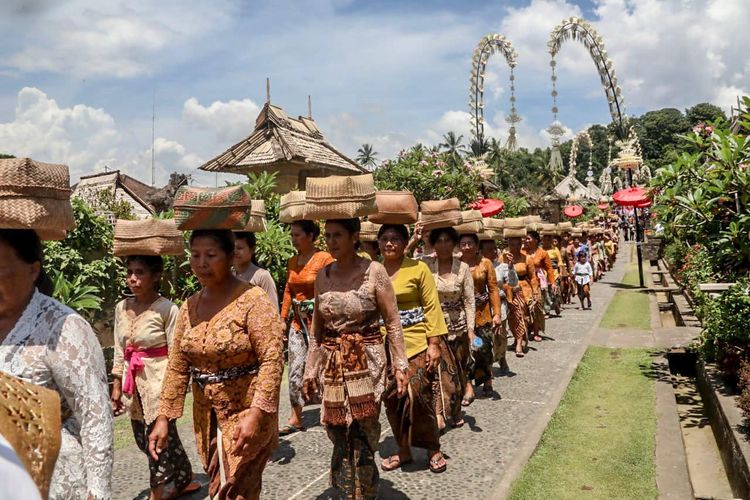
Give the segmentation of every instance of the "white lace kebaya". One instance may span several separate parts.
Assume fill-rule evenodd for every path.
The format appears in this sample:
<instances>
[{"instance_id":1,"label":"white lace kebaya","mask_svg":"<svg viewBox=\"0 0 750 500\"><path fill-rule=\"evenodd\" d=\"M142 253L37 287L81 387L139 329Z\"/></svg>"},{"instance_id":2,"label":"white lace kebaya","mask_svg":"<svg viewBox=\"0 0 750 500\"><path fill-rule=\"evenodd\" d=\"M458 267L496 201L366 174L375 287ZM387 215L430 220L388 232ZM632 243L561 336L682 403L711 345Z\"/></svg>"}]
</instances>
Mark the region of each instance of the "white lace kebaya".
<instances>
[{"instance_id":1,"label":"white lace kebaya","mask_svg":"<svg viewBox=\"0 0 750 500\"><path fill-rule=\"evenodd\" d=\"M54 390L60 394L63 421L61 450L55 466L49 495L49 499L86 499L89 495L96 499L109 499L111 495L111 477L113 457L113 420L108 392L104 359L101 347L89 324L71 309L36 290L19 320L0 346L0 370L34 384Z\"/></svg>"}]
</instances>

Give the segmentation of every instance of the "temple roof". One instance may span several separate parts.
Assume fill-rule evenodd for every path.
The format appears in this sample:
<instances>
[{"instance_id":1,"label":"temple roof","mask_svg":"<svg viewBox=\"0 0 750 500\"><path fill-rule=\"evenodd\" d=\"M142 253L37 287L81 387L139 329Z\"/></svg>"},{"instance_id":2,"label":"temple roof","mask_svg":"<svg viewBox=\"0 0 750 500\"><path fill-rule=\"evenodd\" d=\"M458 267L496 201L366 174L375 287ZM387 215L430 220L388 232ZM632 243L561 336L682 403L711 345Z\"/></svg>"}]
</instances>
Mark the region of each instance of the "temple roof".
<instances>
[{"instance_id":1,"label":"temple roof","mask_svg":"<svg viewBox=\"0 0 750 500\"><path fill-rule=\"evenodd\" d=\"M295 175L304 170L316 170L324 175L355 175L365 173L364 169L353 160L341 153L328 143L312 118L306 117L291 118L279 107L266 103L257 118L254 130L248 137L232 146L224 152L200 166L201 170L213 172L247 173L255 171L278 171L282 175Z\"/></svg>"}]
</instances>

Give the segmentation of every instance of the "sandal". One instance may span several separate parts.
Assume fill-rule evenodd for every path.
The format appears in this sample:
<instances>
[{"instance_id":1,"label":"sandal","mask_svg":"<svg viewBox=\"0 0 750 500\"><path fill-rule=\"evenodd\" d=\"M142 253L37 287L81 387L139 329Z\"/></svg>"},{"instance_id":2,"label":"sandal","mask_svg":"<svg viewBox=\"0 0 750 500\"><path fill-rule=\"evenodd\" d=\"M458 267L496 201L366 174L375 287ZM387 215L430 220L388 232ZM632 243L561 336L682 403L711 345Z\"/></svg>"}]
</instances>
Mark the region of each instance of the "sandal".
<instances>
[{"instance_id":1,"label":"sandal","mask_svg":"<svg viewBox=\"0 0 750 500\"><path fill-rule=\"evenodd\" d=\"M392 471L410 463L414 460L410 458L402 462L398 454L389 457L385 459L381 462L381 470L386 471L384 472Z\"/></svg>"},{"instance_id":2,"label":"sandal","mask_svg":"<svg viewBox=\"0 0 750 500\"><path fill-rule=\"evenodd\" d=\"M517 358L523 358L525 355L523 351L516 351L515 354Z\"/></svg>"},{"instance_id":3,"label":"sandal","mask_svg":"<svg viewBox=\"0 0 750 500\"><path fill-rule=\"evenodd\" d=\"M436 473L441 473L447 470L447 463L444 456L437 459L433 459L429 460L429 468L431 472ZM442 465L438 465L442 462Z\"/></svg>"},{"instance_id":4,"label":"sandal","mask_svg":"<svg viewBox=\"0 0 750 500\"><path fill-rule=\"evenodd\" d=\"M453 428L459 428L465 425L465 420L462 418L458 420L456 420L451 424Z\"/></svg>"},{"instance_id":5,"label":"sandal","mask_svg":"<svg viewBox=\"0 0 750 500\"><path fill-rule=\"evenodd\" d=\"M307 430L302 426L287 425L285 426L279 430L279 436L287 436L293 434L297 432L301 432Z\"/></svg>"},{"instance_id":6,"label":"sandal","mask_svg":"<svg viewBox=\"0 0 750 500\"><path fill-rule=\"evenodd\" d=\"M198 481L192 481L187 485L182 490L178 491L174 489L164 496L164 500L174 500L188 495L196 492L200 490L202 486Z\"/></svg>"}]
</instances>

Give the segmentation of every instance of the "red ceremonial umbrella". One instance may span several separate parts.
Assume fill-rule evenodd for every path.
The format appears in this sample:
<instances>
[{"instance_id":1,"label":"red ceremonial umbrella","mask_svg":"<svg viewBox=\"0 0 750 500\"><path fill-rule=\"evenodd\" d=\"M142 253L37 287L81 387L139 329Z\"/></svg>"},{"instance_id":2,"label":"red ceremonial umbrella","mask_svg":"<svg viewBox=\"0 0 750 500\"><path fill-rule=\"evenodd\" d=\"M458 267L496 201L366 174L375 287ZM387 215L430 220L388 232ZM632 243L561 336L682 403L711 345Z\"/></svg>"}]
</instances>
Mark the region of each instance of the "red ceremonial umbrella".
<instances>
[{"instance_id":1,"label":"red ceremonial umbrella","mask_svg":"<svg viewBox=\"0 0 750 500\"><path fill-rule=\"evenodd\" d=\"M606 210L610 208L608 203L599 203L597 206L598 209L602 210Z\"/></svg>"},{"instance_id":2,"label":"red ceremonial umbrella","mask_svg":"<svg viewBox=\"0 0 750 500\"><path fill-rule=\"evenodd\" d=\"M570 205L565 207L563 211L566 216L572 218L578 217L582 215L583 213L583 209L581 206L577 205Z\"/></svg>"},{"instance_id":3,"label":"red ceremonial umbrella","mask_svg":"<svg viewBox=\"0 0 750 500\"><path fill-rule=\"evenodd\" d=\"M649 205L642 205L646 203L650 204L648 193L646 189L639 187L633 187L627 188L614 193L613 198L614 202L623 206L633 206L637 208L642 208Z\"/></svg>"},{"instance_id":4,"label":"red ceremonial umbrella","mask_svg":"<svg viewBox=\"0 0 750 500\"><path fill-rule=\"evenodd\" d=\"M479 210L483 217L491 217L500 213L504 210L505 204L502 200L498 199L485 198L470 204L469 207L475 210Z\"/></svg>"}]
</instances>

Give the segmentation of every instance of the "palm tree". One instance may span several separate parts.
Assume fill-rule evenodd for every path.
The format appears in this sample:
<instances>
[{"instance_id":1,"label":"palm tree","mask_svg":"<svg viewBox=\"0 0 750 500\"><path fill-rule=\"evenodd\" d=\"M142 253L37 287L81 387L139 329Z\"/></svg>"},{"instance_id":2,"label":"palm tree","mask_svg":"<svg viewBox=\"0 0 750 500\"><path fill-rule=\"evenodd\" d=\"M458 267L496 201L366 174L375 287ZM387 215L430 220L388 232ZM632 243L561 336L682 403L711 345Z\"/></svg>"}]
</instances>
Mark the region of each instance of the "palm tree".
<instances>
[{"instance_id":1,"label":"palm tree","mask_svg":"<svg viewBox=\"0 0 750 500\"><path fill-rule=\"evenodd\" d=\"M377 162L376 158L378 155L378 153L374 151L372 145L365 143L358 149L357 154L357 162L361 165L366 168L371 169L375 166Z\"/></svg>"},{"instance_id":2,"label":"palm tree","mask_svg":"<svg viewBox=\"0 0 750 500\"><path fill-rule=\"evenodd\" d=\"M491 143L489 139L482 137L481 142L477 139L473 139L470 144L470 151L473 157L480 157L486 153L490 152Z\"/></svg>"},{"instance_id":3,"label":"palm tree","mask_svg":"<svg viewBox=\"0 0 750 500\"><path fill-rule=\"evenodd\" d=\"M466 152L465 145L462 143L463 135L457 135L452 131L450 131L442 137L444 142L440 144L440 147L445 149L448 154L456 159L460 158L460 156Z\"/></svg>"}]
</instances>

